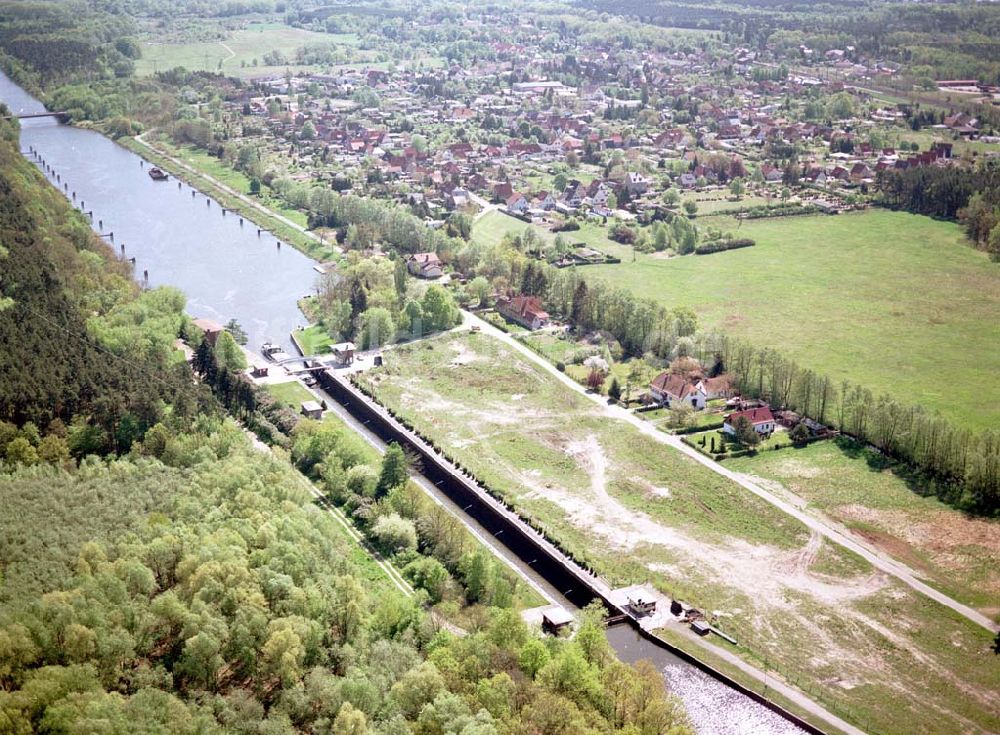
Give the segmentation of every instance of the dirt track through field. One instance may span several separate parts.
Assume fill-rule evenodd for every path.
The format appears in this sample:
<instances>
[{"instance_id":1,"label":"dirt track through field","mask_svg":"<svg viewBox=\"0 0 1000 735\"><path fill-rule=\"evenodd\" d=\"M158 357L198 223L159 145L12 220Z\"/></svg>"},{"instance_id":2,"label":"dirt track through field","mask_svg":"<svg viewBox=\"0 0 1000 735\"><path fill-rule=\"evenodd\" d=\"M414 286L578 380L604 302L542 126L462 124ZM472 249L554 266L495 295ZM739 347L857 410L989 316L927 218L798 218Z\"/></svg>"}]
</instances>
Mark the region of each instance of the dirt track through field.
<instances>
[{"instance_id":1,"label":"dirt track through field","mask_svg":"<svg viewBox=\"0 0 1000 735\"><path fill-rule=\"evenodd\" d=\"M720 475L734 482L805 525L812 531L860 556L877 569L992 632L1000 631L1000 626L980 612L931 587L919 579L913 570L897 560L889 558L841 525L802 510L805 502L790 501L765 489L739 473L732 471L683 443L679 437L665 434L633 414L623 409L607 405L602 396L589 393L580 385L558 370L549 362L526 347L517 340L469 312L465 312L466 325L475 324L483 332L501 341L556 378L573 391L586 397L600 406L605 415L630 423L642 433L658 442L672 447Z\"/></svg>"}]
</instances>

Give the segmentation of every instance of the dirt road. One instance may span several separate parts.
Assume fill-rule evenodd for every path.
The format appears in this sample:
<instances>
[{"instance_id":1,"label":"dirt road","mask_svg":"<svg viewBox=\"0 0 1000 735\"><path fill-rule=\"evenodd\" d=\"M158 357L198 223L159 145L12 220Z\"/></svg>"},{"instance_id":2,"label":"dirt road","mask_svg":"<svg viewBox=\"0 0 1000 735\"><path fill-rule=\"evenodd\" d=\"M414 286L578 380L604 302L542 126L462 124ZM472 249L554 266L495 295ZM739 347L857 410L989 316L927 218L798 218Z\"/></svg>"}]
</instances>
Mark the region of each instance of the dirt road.
<instances>
[{"instance_id":1,"label":"dirt road","mask_svg":"<svg viewBox=\"0 0 1000 735\"><path fill-rule=\"evenodd\" d=\"M985 615L931 587L917 578L912 569L898 561L886 556L858 538L844 527L826 518L814 515L804 510L805 501L791 502L770 492L743 475L732 471L683 443L678 436L663 433L647 422L621 407L608 405L604 397L589 392L581 385L556 369L554 365L510 336L471 313L465 311L465 326L479 325L481 331L502 341L563 382L566 386L597 403L609 416L627 422L644 434L658 442L670 446L761 498L825 538L859 555L874 567L893 577L925 596L947 607L973 622L992 632L996 632L1000 627Z\"/></svg>"}]
</instances>

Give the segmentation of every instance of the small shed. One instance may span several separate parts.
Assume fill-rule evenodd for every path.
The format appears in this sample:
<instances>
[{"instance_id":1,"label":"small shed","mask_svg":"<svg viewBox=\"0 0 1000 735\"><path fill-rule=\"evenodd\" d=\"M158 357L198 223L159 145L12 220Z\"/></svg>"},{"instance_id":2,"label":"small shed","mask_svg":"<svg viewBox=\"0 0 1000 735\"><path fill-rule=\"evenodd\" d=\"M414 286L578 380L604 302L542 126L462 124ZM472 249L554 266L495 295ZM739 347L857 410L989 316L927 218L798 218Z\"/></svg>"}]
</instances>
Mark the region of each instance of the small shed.
<instances>
[{"instance_id":1,"label":"small shed","mask_svg":"<svg viewBox=\"0 0 1000 735\"><path fill-rule=\"evenodd\" d=\"M301 405L301 413L307 418L319 420L323 418L323 410L320 404L316 401L312 400L303 401Z\"/></svg>"},{"instance_id":2,"label":"small shed","mask_svg":"<svg viewBox=\"0 0 1000 735\"><path fill-rule=\"evenodd\" d=\"M691 622L691 627L694 632L700 636L704 636L711 632L711 627L708 622L703 619L697 619Z\"/></svg>"},{"instance_id":3,"label":"small shed","mask_svg":"<svg viewBox=\"0 0 1000 735\"><path fill-rule=\"evenodd\" d=\"M542 627L545 632L554 635L558 635L559 631L571 624L573 620L572 615L564 608L560 606L552 606L543 613L542 622Z\"/></svg>"},{"instance_id":4,"label":"small shed","mask_svg":"<svg viewBox=\"0 0 1000 735\"><path fill-rule=\"evenodd\" d=\"M269 373L269 368L265 365L253 365L251 371L252 377L257 378L267 377Z\"/></svg>"}]
</instances>

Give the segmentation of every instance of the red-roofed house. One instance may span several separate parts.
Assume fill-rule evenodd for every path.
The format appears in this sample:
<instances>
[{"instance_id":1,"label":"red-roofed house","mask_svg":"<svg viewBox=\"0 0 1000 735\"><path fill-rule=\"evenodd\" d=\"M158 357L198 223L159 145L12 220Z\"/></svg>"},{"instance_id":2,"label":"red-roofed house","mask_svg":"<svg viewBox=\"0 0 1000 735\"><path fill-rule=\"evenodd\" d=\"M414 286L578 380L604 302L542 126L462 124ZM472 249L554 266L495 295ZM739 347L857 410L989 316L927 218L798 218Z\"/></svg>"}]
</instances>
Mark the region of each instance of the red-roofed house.
<instances>
[{"instance_id":1,"label":"red-roofed house","mask_svg":"<svg viewBox=\"0 0 1000 735\"><path fill-rule=\"evenodd\" d=\"M769 407L759 407L741 411L733 412L726 417L723 426L723 431L728 434L735 435L736 431L735 425L739 418L744 417L750 422L756 432L761 435L768 436L775 430L776 422Z\"/></svg>"},{"instance_id":2,"label":"red-roofed house","mask_svg":"<svg viewBox=\"0 0 1000 735\"><path fill-rule=\"evenodd\" d=\"M727 397L732 393L728 377L724 375L706 379L702 378L694 379L664 371L650 383L650 391L655 400L669 407L674 402L678 401L690 404L694 408L699 410L705 408L707 401L722 397Z\"/></svg>"},{"instance_id":3,"label":"red-roofed house","mask_svg":"<svg viewBox=\"0 0 1000 735\"><path fill-rule=\"evenodd\" d=\"M438 255L434 252L427 252L413 254L407 258L407 268L410 273L421 278L433 279L443 276L443 267Z\"/></svg>"},{"instance_id":4,"label":"red-roofed house","mask_svg":"<svg viewBox=\"0 0 1000 735\"><path fill-rule=\"evenodd\" d=\"M546 326L549 321L549 315L544 311L540 298L533 296L515 296L513 297L502 297L497 300L496 307L498 312L504 317L533 330Z\"/></svg>"}]
</instances>

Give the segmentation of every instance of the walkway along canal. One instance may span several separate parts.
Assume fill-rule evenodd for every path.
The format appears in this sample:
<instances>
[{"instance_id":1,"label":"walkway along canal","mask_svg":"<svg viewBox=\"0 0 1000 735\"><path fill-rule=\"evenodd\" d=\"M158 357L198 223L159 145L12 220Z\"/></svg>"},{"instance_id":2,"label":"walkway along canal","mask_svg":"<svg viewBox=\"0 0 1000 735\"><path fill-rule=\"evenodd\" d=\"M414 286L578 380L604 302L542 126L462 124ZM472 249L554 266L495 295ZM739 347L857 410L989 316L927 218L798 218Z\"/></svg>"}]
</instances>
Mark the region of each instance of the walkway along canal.
<instances>
[{"instance_id":1,"label":"walkway along canal","mask_svg":"<svg viewBox=\"0 0 1000 735\"><path fill-rule=\"evenodd\" d=\"M174 285L187 295L189 313L223 322L235 317L250 335L249 348L255 350L265 341L279 341L291 352L289 333L303 321L296 300L311 290L315 277L312 261L291 247L278 248L276 237L223 215L220 205L187 185L152 181L147 172L150 164L94 131L63 125L51 118L31 118L22 122L21 149L61 192L83 212L92 212L92 226L102 234L114 232L114 248L135 262L135 273L148 272L148 285ZM607 637L624 660L652 659L664 672L671 687L684 701L700 735L782 735L818 731L810 726L799 728L754 694L726 686L703 672L707 669L683 654L676 655L626 626L611 629ZM550 596L565 592L561 604L585 603L606 593L596 578L571 564L564 565L554 547L542 545L542 537L507 518L477 493L444 480L450 472L429 456L423 464L427 481L416 478L421 486L468 494L469 502L447 505L454 513L472 513L466 524L484 529L478 535L489 536L490 546L524 576L547 588ZM45 106L0 73L0 99L16 114L42 113ZM365 420L375 430L382 422L369 417L349 424L358 431ZM351 411L363 412L357 399L347 403ZM550 574L556 585L543 584Z\"/></svg>"}]
</instances>

